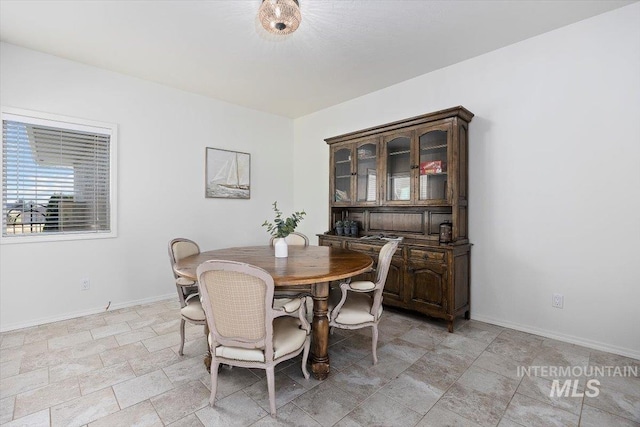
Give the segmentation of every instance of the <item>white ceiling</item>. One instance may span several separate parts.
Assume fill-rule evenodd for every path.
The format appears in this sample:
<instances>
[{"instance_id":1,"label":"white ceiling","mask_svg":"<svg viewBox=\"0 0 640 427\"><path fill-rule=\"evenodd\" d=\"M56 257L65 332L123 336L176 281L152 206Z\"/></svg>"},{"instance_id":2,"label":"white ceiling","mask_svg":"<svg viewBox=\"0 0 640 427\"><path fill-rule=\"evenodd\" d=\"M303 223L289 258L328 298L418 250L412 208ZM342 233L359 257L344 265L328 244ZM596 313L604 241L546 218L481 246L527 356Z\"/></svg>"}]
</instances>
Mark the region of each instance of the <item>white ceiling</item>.
<instances>
[{"instance_id":1,"label":"white ceiling","mask_svg":"<svg viewBox=\"0 0 640 427\"><path fill-rule=\"evenodd\" d=\"M634 2L607 0L504 1L334 0L300 0L302 23L298 31L282 39L268 38L255 19L261 0L175 1L34 1L0 0L0 40L7 42L259 110L295 118L531 37Z\"/></svg>"}]
</instances>

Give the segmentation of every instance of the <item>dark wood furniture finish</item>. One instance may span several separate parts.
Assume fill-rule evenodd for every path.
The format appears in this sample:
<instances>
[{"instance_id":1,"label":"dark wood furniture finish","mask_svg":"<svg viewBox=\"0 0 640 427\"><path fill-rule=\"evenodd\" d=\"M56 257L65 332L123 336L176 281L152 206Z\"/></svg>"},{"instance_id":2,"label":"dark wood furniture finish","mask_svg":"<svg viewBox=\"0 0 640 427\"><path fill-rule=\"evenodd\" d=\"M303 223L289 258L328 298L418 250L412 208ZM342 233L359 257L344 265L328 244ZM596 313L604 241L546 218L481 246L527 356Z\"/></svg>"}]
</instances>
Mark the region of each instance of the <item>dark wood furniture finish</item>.
<instances>
[{"instance_id":1,"label":"dark wood furniture finish","mask_svg":"<svg viewBox=\"0 0 640 427\"><path fill-rule=\"evenodd\" d=\"M293 289L297 292L309 292L313 299L313 313L311 355L312 372L317 379L326 379L330 369L328 353L329 330L327 312L328 308L329 282L348 278L369 271L373 264L373 259L367 254L342 248L322 246L289 246L287 258L275 258L274 248L270 246L255 246L222 249L203 252L199 254L190 256L176 262L174 269L177 274L183 277L195 280L197 266L206 261L214 259L244 262L264 269L273 277L276 289Z\"/></svg>"},{"instance_id":2,"label":"dark wood furniture finish","mask_svg":"<svg viewBox=\"0 0 640 427\"><path fill-rule=\"evenodd\" d=\"M444 319L448 322L448 331L452 332L455 318L460 315L470 318L470 244L468 238L468 126L474 114L460 106L326 139L330 147L330 194L329 231L318 236L320 245L349 249L375 256L386 241L361 238L379 235L404 237L393 259L384 291L384 304L416 311L431 316ZM335 221L346 219L359 222L359 236L337 236L334 230ZM452 226L451 243L439 243L440 223L450 222ZM365 274L354 279L372 280L370 275Z\"/></svg>"}]
</instances>

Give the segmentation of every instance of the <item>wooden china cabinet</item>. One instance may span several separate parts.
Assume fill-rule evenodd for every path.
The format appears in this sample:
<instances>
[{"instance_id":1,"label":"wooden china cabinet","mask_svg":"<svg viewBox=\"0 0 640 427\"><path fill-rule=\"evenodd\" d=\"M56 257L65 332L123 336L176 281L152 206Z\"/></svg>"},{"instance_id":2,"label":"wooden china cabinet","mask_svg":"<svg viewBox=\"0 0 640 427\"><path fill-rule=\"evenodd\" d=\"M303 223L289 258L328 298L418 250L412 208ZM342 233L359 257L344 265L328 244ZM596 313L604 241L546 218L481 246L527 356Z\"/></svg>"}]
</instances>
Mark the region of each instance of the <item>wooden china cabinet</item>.
<instances>
[{"instance_id":1,"label":"wooden china cabinet","mask_svg":"<svg viewBox=\"0 0 640 427\"><path fill-rule=\"evenodd\" d=\"M470 244L468 238L468 126L474 114L459 106L326 139L330 147L330 217L329 231L318 236L320 245L343 247L370 254L375 259L379 251L389 238L403 237L392 260L384 292L384 304L411 310L446 320L451 333L455 318L462 315L469 319L470 305ZM333 225L339 220L357 221L359 228L358 236L337 235ZM441 242L440 231L443 223L450 227L446 243ZM353 280L372 279L374 273L368 273Z\"/></svg>"}]
</instances>

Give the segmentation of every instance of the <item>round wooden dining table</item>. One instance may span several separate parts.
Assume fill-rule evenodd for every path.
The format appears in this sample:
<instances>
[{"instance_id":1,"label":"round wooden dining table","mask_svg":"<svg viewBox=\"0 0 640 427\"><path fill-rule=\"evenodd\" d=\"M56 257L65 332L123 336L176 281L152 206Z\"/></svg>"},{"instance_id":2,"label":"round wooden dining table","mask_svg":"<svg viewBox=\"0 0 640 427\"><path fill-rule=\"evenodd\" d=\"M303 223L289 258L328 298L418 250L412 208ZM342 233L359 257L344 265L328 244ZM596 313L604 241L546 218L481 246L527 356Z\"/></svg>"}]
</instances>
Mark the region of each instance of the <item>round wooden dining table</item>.
<instances>
[{"instance_id":1,"label":"round wooden dining table","mask_svg":"<svg viewBox=\"0 0 640 427\"><path fill-rule=\"evenodd\" d=\"M274 248L270 246L253 246L220 249L203 252L182 259L173 266L178 275L197 281L196 270L201 263L210 260L228 260L247 263L264 269L273 277L276 291L282 290L303 293L308 292L313 299L311 368L315 378L323 380L328 376L330 368L328 352L329 332L328 309L329 286L330 282L349 278L370 270L374 262L369 255L345 249L325 246L288 246L288 258L275 258Z\"/></svg>"}]
</instances>

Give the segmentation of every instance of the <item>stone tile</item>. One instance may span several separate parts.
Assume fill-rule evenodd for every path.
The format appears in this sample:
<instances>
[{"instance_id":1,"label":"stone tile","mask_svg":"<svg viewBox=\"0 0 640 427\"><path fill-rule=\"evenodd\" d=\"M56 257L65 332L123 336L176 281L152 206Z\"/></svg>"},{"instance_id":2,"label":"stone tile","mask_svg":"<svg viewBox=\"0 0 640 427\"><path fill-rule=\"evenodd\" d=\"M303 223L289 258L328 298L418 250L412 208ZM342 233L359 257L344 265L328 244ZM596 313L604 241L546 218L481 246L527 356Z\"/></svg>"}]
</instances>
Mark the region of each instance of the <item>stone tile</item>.
<instances>
[{"instance_id":1,"label":"stone tile","mask_svg":"<svg viewBox=\"0 0 640 427\"><path fill-rule=\"evenodd\" d=\"M630 366L634 367L640 372L640 360L626 357L606 352L595 350L590 350L590 355L589 364L593 366L619 366L617 367Z\"/></svg>"},{"instance_id":2,"label":"stone tile","mask_svg":"<svg viewBox=\"0 0 640 427\"><path fill-rule=\"evenodd\" d=\"M204 326L202 325L195 325L188 323L187 322L187 327L185 329L185 339L186 341L190 341L204 337L206 337L204 333Z\"/></svg>"},{"instance_id":3,"label":"stone tile","mask_svg":"<svg viewBox=\"0 0 640 427\"><path fill-rule=\"evenodd\" d=\"M37 353L25 355L21 360L20 372L24 373L43 368L60 364L69 360L69 349L62 349L53 351L47 350Z\"/></svg>"},{"instance_id":4,"label":"stone tile","mask_svg":"<svg viewBox=\"0 0 640 427\"><path fill-rule=\"evenodd\" d=\"M462 376L458 379L457 383L463 386L493 397L497 399L509 401L513 396L520 382L518 379L512 379L478 367L472 366L464 372Z\"/></svg>"},{"instance_id":5,"label":"stone tile","mask_svg":"<svg viewBox=\"0 0 640 427\"><path fill-rule=\"evenodd\" d=\"M471 321L462 327L455 330L453 335L462 336L469 339L483 343L487 345L491 343L505 328L498 327L480 322Z\"/></svg>"},{"instance_id":6,"label":"stone tile","mask_svg":"<svg viewBox=\"0 0 640 427\"><path fill-rule=\"evenodd\" d=\"M2 333L0 340L0 348L3 349L18 347L23 345L25 340L25 333L21 331L17 332Z\"/></svg>"},{"instance_id":7,"label":"stone tile","mask_svg":"<svg viewBox=\"0 0 640 427\"><path fill-rule=\"evenodd\" d=\"M152 404L147 400L130 407L101 418L96 421L89 423L89 427L106 427L125 426L148 427L162 427L164 425L155 410Z\"/></svg>"},{"instance_id":8,"label":"stone tile","mask_svg":"<svg viewBox=\"0 0 640 427\"><path fill-rule=\"evenodd\" d=\"M580 427L601 427L605 426L628 427L640 427L640 424L632 421L604 411L600 409L594 408L588 405L583 405L580 421Z\"/></svg>"},{"instance_id":9,"label":"stone tile","mask_svg":"<svg viewBox=\"0 0 640 427\"><path fill-rule=\"evenodd\" d=\"M381 376L372 371L369 367L365 368L358 365L353 365L331 376L330 380L335 386L340 388L344 391L351 393L360 403L374 394L390 381L387 377Z\"/></svg>"},{"instance_id":10,"label":"stone tile","mask_svg":"<svg viewBox=\"0 0 640 427\"><path fill-rule=\"evenodd\" d=\"M162 421L166 424L174 422L206 406L209 402L210 392L200 381L193 381L161 394L150 399Z\"/></svg>"},{"instance_id":11,"label":"stone tile","mask_svg":"<svg viewBox=\"0 0 640 427\"><path fill-rule=\"evenodd\" d=\"M406 406L414 411L423 415L427 413L431 408L440 398L444 393L444 391L428 383L423 372L412 372L406 371L380 389L380 392L388 397L401 402Z\"/></svg>"},{"instance_id":12,"label":"stone tile","mask_svg":"<svg viewBox=\"0 0 640 427\"><path fill-rule=\"evenodd\" d=\"M147 356L149 353L144 345L138 341L134 343L106 350L100 353L100 357L104 365L107 366L121 363Z\"/></svg>"},{"instance_id":13,"label":"stone tile","mask_svg":"<svg viewBox=\"0 0 640 427\"><path fill-rule=\"evenodd\" d=\"M120 346L122 346L133 343L137 342L157 336L157 334L149 327L143 327L138 329L127 332L120 334L114 336Z\"/></svg>"},{"instance_id":14,"label":"stone tile","mask_svg":"<svg viewBox=\"0 0 640 427\"><path fill-rule=\"evenodd\" d=\"M524 377L517 391L519 393L542 402L578 415L580 414L583 399L582 395L573 397L571 391L568 395L558 396L556 392L552 397L551 394L553 381L547 379L535 377ZM564 382L560 381L561 388Z\"/></svg>"},{"instance_id":15,"label":"stone tile","mask_svg":"<svg viewBox=\"0 0 640 427\"><path fill-rule=\"evenodd\" d=\"M422 419L415 427L479 427L480 425L455 413L439 407L433 407Z\"/></svg>"},{"instance_id":16,"label":"stone tile","mask_svg":"<svg viewBox=\"0 0 640 427\"><path fill-rule=\"evenodd\" d=\"M94 371L103 367L103 363L99 355L95 354L81 358L68 360L66 362L50 367L49 372L50 380L52 383L79 376L88 372Z\"/></svg>"},{"instance_id":17,"label":"stone tile","mask_svg":"<svg viewBox=\"0 0 640 427\"><path fill-rule=\"evenodd\" d=\"M48 409L38 412L15 420L6 424L3 424L3 427L50 427L50 414Z\"/></svg>"},{"instance_id":18,"label":"stone tile","mask_svg":"<svg viewBox=\"0 0 640 427\"><path fill-rule=\"evenodd\" d=\"M398 337L398 338L411 343L415 345L423 348L427 350L433 350L442 342L445 337L439 334L431 334L425 333L424 329L417 327L412 327L409 331L402 335Z\"/></svg>"},{"instance_id":19,"label":"stone tile","mask_svg":"<svg viewBox=\"0 0 640 427\"><path fill-rule=\"evenodd\" d=\"M68 356L73 359L85 357L91 355L103 353L105 351L119 346L117 342L113 336L108 337L104 338L80 344L70 348L69 351Z\"/></svg>"},{"instance_id":20,"label":"stone tile","mask_svg":"<svg viewBox=\"0 0 640 427\"><path fill-rule=\"evenodd\" d=\"M70 427L82 426L103 417L116 412L120 409L111 388L107 388L85 396L74 399L51 408L51 427L61 426Z\"/></svg>"},{"instance_id":21,"label":"stone tile","mask_svg":"<svg viewBox=\"0 0 640 427\"><path fill-rule=\"evenodd\" d=\"M125 362L109 366L81 375L78 379L79 384L82 395L86 395L96 391L122 382L135 377L135 375L128 363Z\"/></svg>"},{"instance_id":22,"label":"stone tile","mask_svg":"<svg viewBox=\"0 0 640 427\"><path fill-rule=\"evenodd\" d=\"M339 425L345 422L353 421L363 426L415 426L421 419L422 415L406 407L394 399L390 399L379 393L377 393L363 403L344 418Z\"/></svg>"},{"instance_id":23,"label":"stone tile","mask_svg":"<svg viewBox=\"0 0 640 427\"><path fill-rule=\"evenodd\" d=\"M25 330L24 344L27 344L42 341L46 341L52 338L61 337L68 334L68 330L66 326L60 326L55 324L45 325Z\"/></svg>"},{"instance_id":24,"label":"stone tile","mask_svg":"<svg viewBox=\"0 0 640 427\"><path fill-rule=\"evenodd\" d=\"M174 423L167 425L167 427L204 427L204 426L198 417L194 414L190 414Z\"/></svg>"},{"instance_id":25,"label":"stone tile","mask_svg":"<svg viewBox=\"0 0 640 427\"><path fill-rule=\"evenodd\" d=\"M237 367L230 367L225 365L220 367L218 371L218 381L217 386L216 399L221 399L248 387L260 381L261 378L254 374L253 370ZM207 378L202 377L201 381L210 391L211 385L210 376L207 372Z\"/></svg>"},{"instance_id":26,"label":"stone tile","mask_svg":"<svg viewBox=\"0 0 640 427\"><path fill-rule=\"evenodd\" d=\"M92 329L100 327L107 325L106 324L104 317L101 313L100 315L96 315L77 318L67 323L67 326L69 333L72 333L84 331L89 331Z\"/></svg>"},{"instance_id":27,"label":"stone tile","mask_svg":"<svg viewBox=\"0 0 640 427\"><path fill-rule=\"evenodd\" d=\"M108 325L112 325L119 324L125 322L130 322L142 320L142 317L135 311L127 311L129 312L110 313L104 316L105 323Z\"/></svg>"},{"instance_id":28,"label":"stone tile","mask_svg":"<svg viewBox=\"0 0 640 427\"><path fill-rule=\"evenodd\" d=\"M462 353L457 350L444 347L428 353L417 361L406 370L406 374L415 376L426 382L432 386L441 390L447 390L463 373L474 359L466 354Z\"/></svg>"},{"instance_id":29,"label":"stone tile","mask_svg":"<svg viewBox=\"0 0 640 427\"><path fill-rule=\"evenodd\" d=\"M16 375L20 374L21 359L16 359L12 360L4 361L0 362L0 379L2 379Z\"/></svg>"},{"instance_id":30,"label":"stone tile","mask_svg":"<svg viewBox=\"0 0 640 427\"><path fill-rule=\"evenodd\" d=\"M228 427L239 426L248 426L269 414L242 391L240 391L217 401L214 407L208 405L196 412L196 415L205 426L223 426Z\"/></svg>"},{"instance_id":31,"label":"stone tile","mask_svg":"<svg viewBox=\"0 0 640 427\"><path fill-rule=\"evenodd\" d=\"M538 342L533 342L524 338L520 339L513 339L511 336L503 337L504 331L487 346L486 350L490 352L518 362L523 365L530 364L535 358L540 350L541 340Z\"/></svg>"},{"instance_id":32,"label":"stone tile","mask_svg":"<svg viewBox=\"0 0 640 427\"><path fill-rule=\"evenodd\" d=\"M31 355L46 352L48 351L47 341L40 341L34 343L22 345L23 346L3 349L0 349L0 361L4 362L12 360L20 360Z\"/></svg>"},{"instance_id":33,"label":"stone tile","mask_svg":"<svg viewBox=\"0 0 640 427\"><path fill-rule=\"evenodd\" d=\"M142 317L138 320L130 320L126 322L130 327L132 331L138 329L151 326L159 323L163 323L165 320L157 316L151 317Z\"/></svg>"},{"instance_id":34,"label":"stone tile","mask_svg":"<svg viewBox=\"0 0 640 427\"><path fill-rule=\"evenodd\" d=\"M6 423L10 422L13 418L14 407L15 401L15 396L11 396L0 400L0 425L4 425Z\"/></svg>"},{"instance_id":35,"label":"stone tile","mask_svg":"<svg viewBox=\"0 0 640 427\"><path fill-rule=\"evenodd\" d=\"M477 391L469 387L457 383L452 386L449 389L436 405L437 407L446 409L473 421L478 424L485 426L495 426L502 416L509 402L508 400L504 400L496 399L494 396Z\"/></svg>"},{"instance_id":36,"label":"stone tile","mask_svg":"<svg viewBox=\"0 0 640 427\"><path fill-rule=\"evenodd\" d=\"M318 427L322 426L307 414L295 405L292 403L288 403L277 410L277 417L275 418L268 415L251 425L251 427L282 427L286 426L295 427Z\"/></svg>"},{"instance_id":37,"label":"stone tile","mask_svg":"<svg viewBox=\"0 0 640 427\"><path fill-rule=\"evenodd\" d=\"M49 381L48 370L47 368L42 368L40 369L17 375L3 379L0 383L0 399L19 394L27 391L36 389L48 385Z\"/></svg>"},{"instance_id":38,"label":"stone tile","mask_svg":"<svg viewBox=\"0 0 640 427\"><path fill-rule=\"evenodd\" d=\"M153 352L176 345L179 345L180 341L180 335L178 331L166 334L147 339L142 341L145 346L149 352Z\"/></svg>"},{"instance_id":39,"label":"stone tile","mask_svg":"<svg viewBox=\"0 0 640 427\"><path fill-rule=\"evenodd\" d=\"M487 347L488 343L483 342L468 338L459 334L449 334L441 343L441 345L461 351L477 358Z\"/></svg>"},{"instance_id":40,"label":"stone tile","mask_svg":"<svg viewBox=\"0 0 640 427\"><path fill-rule=\"evenodd\" d=\"M473 362L473 366L479 367L496 373L509 378L516 379L520 379L522 375L519 375L518 368L523 366L521 363L507 357L487 351L485 351Z\"/></svg>"},{"instance_id":41,"label":"stone tile","mask_svg":"<svg viewBox=\"0 0 640 427\"><path fill-rule=\"evenodd\" d=\"M77 379L71 378L60 382L52 383L44 387L22 393L16 396L15 402L14 417L19 418L65 402L80 396L80 391Z\"/></svg>"},{"instance_id":42,"label":"stone tile","mask_svg":"<svg viewBox=\"0 0 640 427\"><path fill-rule=\"evenodd\" d=\"M179 313L176 317L171 319L171 320L156 324L152 325L151 328L159 335L166 335L164 334L179 332L180 324L180 316Z\"/></svg>"},{"instance_id":43,"label":"stone tile","mask_svg":"<svg viewBox=\"0 0 640 427\"><path fill-rule=\"evenodd\" d=\"M276 372L274 380L275 382L275 400L276 408L280 407L284 405L307 391L304 387L294 381L283 372ZM266 377L250 386L243 389L246 394L266 411L270 412L269 396Z\"/></svg>"},{"instance_id":44,"label":"stone tile","mask_svg":"<svg viewBox=\"0 0 640 427\"><path fill-rule=\"evenodd\" d=\"M343 369L357 362L362 359L366 359L372 362L371 340L364 337L355 335L353 337L349 337L330 347L329 348L329 354L331 362L331 368Z\"/></svg>"},{"instance_id":45,"label":"stone tile","mask_svg":"<svg viewBox=\"0 0 640 427\"><path fill-rule=\"evenodd\" d=\"M192 357L166 367L163 370L172 383L177 386L189 382L196 380L206 380L209 378L209 374L206 370L203 361L200 357Z\"/></svg>"},{"instance_id":46,"label":"stone tile","mask_svg":"<svg viewBox=\"0 0 640 427\"><path fill-rule=\"evenodd\" d=\"M120 334L132 330L126 322L121 323L113 324L108 324L104 326L92 329L91 328L91 333L94 339L98 339Z\"/></svg>"},{"instance_id":47,"label":"stone tile","mask_svg":"<svg viewBox=\"0 0 640 427\"><path fill-rule=\"evenodd\" d=\"M584 404L585 404L636 422L640 422L640 398L633 395L627 394L621 391L601 385L598 388L598 394L595 396L590 396L585 392Z\"/></svg>"},{"instance_id":48,"label":"stone tile","mask_svg":"<svg viewBox=\"0 0 640 427\"><path fill-rule=\"evenodd\" d=\"M128 360L129 364L137 376L169 366L170 366L184 359L179 356L169 348L161 350L152 353L148 353L142 356L133 358Z\"/></svg>"},{"instance_id":49,"label":"stone tile","mask_svg":"<svg viewBox=\"0 0 640 427\"><path fill-rule=\"evenodd\" d=\"M118 402L123 409L172 389L173 385L161 369L126 381L115 385L112 387Z\"/></svg>"},{"instance_id":50,"label":"stone tile","mask_svg":"<svg viewBox=\"0 0 640 427\"><path fill-rule=\"evenodd\" d=\"M195 356L202 357L208 352L208 346L207 341L205 337L203 337L190 341L186 341L184 347L184 357L191 357ZM171 347L175 354L179 354L179 337L175 345Z\"/></svg>"},{"instance_id":51,"label":"stone tile","mask_svg":"<svg viewBox=\"0 0 640 427\"><path fill-rule=\"evenodd\" d=\"M91 341L94 339L88 331L84 331L65 335L58 337L50 338L48 341L48 345L50 350L56 350L61 349L66 347L70 347L80 343Z\"/></svg>"},{"instance_id":52,"label":"stone tile","mask_svg":"<svg viewBox=\"0 0 640 427\"><path fill-rule=\"evenodd\" d=\"M359 402L352 394L335 387L329 379L298 397L292 402L312 417L316 421L324 426L332 426L355 408Z\"/></svg>"},{"instance_id":53,"label":"stone tile","mask_svg":"<svg viewBox=\"0 0 640 427\"><path fill-rule=\"evenodd\" d=\"M516 393L505 412L504 417L523 425L534 427L553 427L551 426L564 427L577 426L579 421L579 416L536 400L518 393Z\"/></svg>"}]
</instances>

